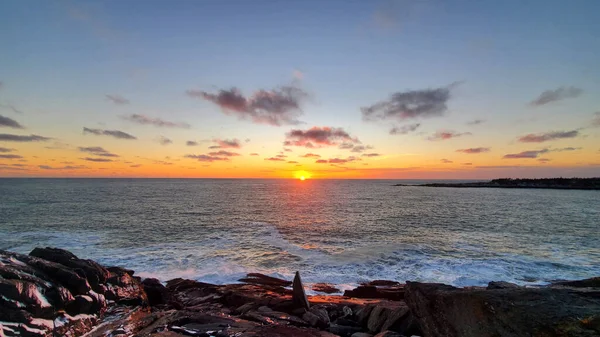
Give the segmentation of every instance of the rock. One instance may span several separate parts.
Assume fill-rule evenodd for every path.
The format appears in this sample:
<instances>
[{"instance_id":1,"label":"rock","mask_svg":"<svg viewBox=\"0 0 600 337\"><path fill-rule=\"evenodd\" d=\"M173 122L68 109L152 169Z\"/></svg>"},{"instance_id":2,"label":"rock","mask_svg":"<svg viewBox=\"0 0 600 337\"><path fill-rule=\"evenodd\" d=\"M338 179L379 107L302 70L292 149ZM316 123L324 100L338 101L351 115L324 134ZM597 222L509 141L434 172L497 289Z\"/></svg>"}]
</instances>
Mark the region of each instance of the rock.
<instances>
[{"instance_id":1,"label":"rock","mask_svg":"<svg viewBox=\"0 0 600 337\"><path fill-rule=\"evenodd\" d=\"M80 313L89 314L93 313L92 308L94 304L94 300L90 296L84 295L76 295L75 300L70 303L67 307L67 312L71 315L76 315Z\"/></svg>"},{"instance_id":2,"label":"rock","mask_svg":"<svg viewBox=\"0 0 600 337\"><path fill-rule=\"evenodd\" d=\"M158 280L154 278L146 278L141 283L142 287L148 298L148 302L150 306L154 306L168 304L172 299L170 291Z\"/></svg>"},{"instance_id":3,"label":"rock","mask_svg":"<svg viewBox=\"0 0 600 337\"><path fill-rule=\"evenodd\" d=\"M513 283L502 281L493 281L488 283L487 289L505 289L518 288L521 287Z\"/></svg>"},{"instance_id":4,"label":"rock","mask_svg":"<svg viewBox=\"0 0 600 337\"><path fill-rule=\"evenodd\" d=\"M352 290L346 290L343 295L347 297L360 298L379 298L392 300L397 301L401 301L404 297L404 286L384 286L380 287L373 285L370 284L366 285L361 285L356 288Z\"/></svg>"},{"instance_id":5,"label":"rock","mask_svg":"<svg viewBox=\"0 0 600 337\"><path fill-rule=\"evenodd\" d=\"M556 282L551 285L555 286L562 286L566 287L583 288L587 287L592 288L600 288L600 277L593 277L595 278L583 279L585 280L567 281L562 281Z\"/></svg>"},{"instance_id":6,"label":"rock","mask_svg":"<svg viewBox=\"0 0 600 337\"><path fill-rule=\"evenodd\" d=\"M374 280L364 283L362 283L362 285L371 286L382 286L387 287L398 286L402 285L402 284L396 281L386 280Z\"/></svg>"},{"instance_id":7,"label":"rock","mask_svg":"<svg viewBox=\"0 0 600 337\"><path fill-rule=\"evenodd\" d=\"M375 337L402 337L404 336L400 334L392 331L383 331L374 336Z\"/></svg>"},{"instance_id":8,"label":"rock","mask_svg":"<svg viewBox=\"0 0 600 337\"><path fill-rule=\"evenodd\" d=\"M373 305L366 305L356 311L357 321L361 326L367 326L367 323L370 315L375 306Z\"/></svg>"},{"instance_id":9,"label":"rock","mask_svg":"<svg viewBox=\"0 0 600 337\"><path fill-rule=\"evenodd\" d=\"M390 315L392 311L392 309L382 306L375 306L370 315L367 323L367 327L369 331L374 333L379 332L386 321Z\"/></svg>"},{"instance_id":10,"label":"rock","mask_svg":"<svg viewBox=\"0 0 600 337\"><path fill-rule=\"evenodd\" d=\"M406 301L425 336L453 337L458 336L470 337L547 336L598 336L600 330L586 324L586 318L595 318L600 312L600 299L582 289L536 288L484 289L461 289L441 284L432 284L408 282L406 288Z\"/></svg>"},{"instance_id":11,"label":"rock","mask_svg":"<svg viewBox=\"0 0 600 337\"><path fill-rule=\"evenodd\" d=\"M297 271L294 278L293 283L293 292L292 299L294 303L297 307L302 308L308 310L310 309L310 305L306 296L304 289L299 272Z\"/></svg>"},{"instance_id":12,"label":"rock","mask_svg":"<svg viewBox=\"0 0 600 337\"><path fill-rule=\"evenodd\" d=\"M352 334L351 337L373 337L373 335L369 333L359 332Z\"/></svg>"},{"instance_id":13,"label":"rock","mask_svg":"<svg viewBox=\"0 0 600 337\"><path fill-rule=\"evenodd\" d=\"M292 282L285 280L273 277L258 273L249 273L246 277L239 280L241 282L263 285L272 286L288 287L288 286L292 285Z\"/></svg>"},{"instance_id":14,"label":"rock","mask_svg":"<svg viewBox=\"0 0 600 337\"><path fill-rule=\"evenodd\" d=\"M312 288L313 291L318 292L326 293L329 294L342 292L339 289L328 283L315 283Z\"/></svg>"},{"instance_id":15,"label":"rock","mask_svg":"<svg viewBox=\"0 0 600 337\"><path fill-rule=\"evenodd\" d=\"M121 268L117 268L113 267L110 273L110 276L107 280L108 291L106 291L106 298L122 304L131 305L145 305L148 303L148 299L139 280L131 275L128 270Z\"/></svg>"},{"instance_id":16,"label":"rock","mask_svg":"<svg viewBox=\"0 0 600 337\"><path fill-rule=\"evenodd\" d=\"M350 336L357 332L360 332L362 329L359 327L353 326L349 326L334 324L330 324L328 331L334 334L344 337Z\"/></svg>"}]
</instances>

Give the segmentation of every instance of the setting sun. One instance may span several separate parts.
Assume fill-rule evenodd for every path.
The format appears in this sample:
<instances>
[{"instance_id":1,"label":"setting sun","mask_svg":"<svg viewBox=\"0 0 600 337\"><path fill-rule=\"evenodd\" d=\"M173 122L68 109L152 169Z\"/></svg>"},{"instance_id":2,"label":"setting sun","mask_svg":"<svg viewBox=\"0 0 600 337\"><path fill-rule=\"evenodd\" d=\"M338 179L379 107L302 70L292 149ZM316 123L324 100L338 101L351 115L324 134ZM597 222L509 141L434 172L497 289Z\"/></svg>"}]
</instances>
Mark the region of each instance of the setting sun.
<instances>
[{"instance_id":1,"label":"setting sun","mask_svg":"<svg viewBox=\"0 0 600 337\"><path fill-rule=\"evenodd\" d=\"M303 181L308 179L311 178L312 175L309 172L305 171L301 170L303 171L298 171L294 172L294 178Z\"/></svg>"},{"instance_id":2,"label":"setting sun","mask_svg":"<svg viewBox=\"0 0 600 337\"><path fill-rule=\"evenodd\" d=\"M300 176L300 178L298 178L302 181L304 181L306 179L305 176Z\"/></svg>"}]
</instances>

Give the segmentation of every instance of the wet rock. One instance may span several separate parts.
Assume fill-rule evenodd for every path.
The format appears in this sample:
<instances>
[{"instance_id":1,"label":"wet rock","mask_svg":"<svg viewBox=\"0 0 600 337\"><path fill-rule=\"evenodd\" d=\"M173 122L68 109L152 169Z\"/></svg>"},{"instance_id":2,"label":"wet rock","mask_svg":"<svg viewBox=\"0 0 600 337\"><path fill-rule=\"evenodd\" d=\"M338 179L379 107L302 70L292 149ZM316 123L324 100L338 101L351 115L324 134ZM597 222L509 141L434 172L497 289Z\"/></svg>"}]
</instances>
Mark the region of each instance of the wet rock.
<instances>
[{"instance_id":1,"label":"wet rock","mask_svg":"<svg viewBox=\"0 0 600 337\"><path fill-rule=\"evenodd\" d=\"M326 310L320 307L313 307L303 315L302 319L310 324L310 326L325 329L330 325L330 319Z\"/></svg>"},{"instance_id":2,"label":"wet rock","mask_svg":"<svg viewBox=\"0 0 600 337\"><path fill-rule=\"evenodd\" d=\"M598 336L600 330L585 324L585 318L596 317L600 311L600 299L593 297L586 291L573 288L566 289L546 288L472 289L461 289L441 284L431 284L408 282L406 288L406 300L424 335L447 337L462 336L466 337L543 336Z\"/></svg>"},{"instance_id":3,"label":"wet rock","mask_svg":"<svg viewBox=\"0 0 600 337\"><path fill-rule=\"evenodd\" d=\"M493 281L488 283L487 289L510 289L519 288L519 286L513 283L502 281Z\"/></svg>"},{"instance_id":4,"label":"wet rock","mask_svg":"<svg viewBox=\"0 0 600 337\"><path fill-rule=\"evenodd\" d=\"M352 290L346 290L343 295L347 297L360 298L376 298L387 299L397 301L401 301L404 297L404 286L383 286L379 287L374 285L369 284L367 285L361 285L356 288Z\"/></svg>"},{"instance_id":5,"label":"wet rock","mask_svg":"<svg viewBox=\"0 0 600 337\"><path fill-rule=\"evenodd\" d=\"M92 307L94 303L93 299L89 296L85 295L77 295L74 300L67 306L67 312L71 315L75 315L79 313L89 314L93 312Z\"/></svg>"},{"instance_id":6,"label":"wet rock","mask_svg":"<svg viewBox=\"0 0 600 337\"><path fill-rule=\"evenodd\" d=\"M154 278L146 278L141 283L143 288L148 298L148 302L150 306L164 305L169 303L172 299L170 291L158 280Z\"/></svg>"},{"instance_id":7,"label":"wet rock","mask_svg":"<svg viewBox=\"0 0 600 337\"><path fill-rule=\"evenodd\" d=\"M593 277L595 278L583 279L585 280L567 281L563 281L555 282L551 285L556 286L572 287L577 288L587 288L585 287L594 288L600 288L600 277Z\"/></svg>"},{"instance_id":8,"label":"wet rock","mask_svg":"<svg viewBox=\"0 0 600 337\"><path fill-rule=\"evenodd\" d=\"M272 286L288 287L288 286L292 285L292 282L258 273L249 273L246 277L239 280L241 282L263 285Z\"/></svg>"},{"instance_id":9,"label":"wet rock","mask_svg":"<svg viewBox=\"0 0 600 337\"><path fill-rule=\"evenodd\" d=\"M318 292L326 293L329 294L342 292L339 289L328 283L315 283L312 288L313 291Z\"/></svg>"},{"instance_id":10,"label":"wet rock","mask_svg":"<svg viewBox=\"0 0 600 337\"><path fill-rule=\"evenodd\" d=\"M362 285L369 286L380 286L387 287L398 286L402 285L402 284L396 281L388 280L374 280L368 282L362 283Z\"/></svg>"},{"instance_id":11,"label":"wet rock","mask_svg":"<svg viewBox=\"0 0 600 337\"><path fill-rule=\"evenodd\" d=\"M374 336L375 337L402 337L404 336L400 334L392 331L383 331Z\"/></svg>"},{"instance_id":12,"label":"wet rock","mask_svg":"<svg viewBox=\"0 0 600 337\"><path fill-rule=\"evenodd\" d=\"M359 327L353 326L349 326L334 324L330 324L328 331L334 334L344 337L348 337L358 332L360 332L363 330Z\"/></svg>"},{"instance_id":13,"label":"wet rock","mask_svg":"<svg viewBox=\"0 0 600 337\"><path fill-rule=\"evenodd\" d=\"M148 302L147 296L143 289L141 283L137 278L133 277L129 271L123 268L113 267L110 273L110 276L107 280L108 291L106 291L106 298L125 305L146 305Z\"/></svg>"},{"instance_id":14,"label":"wet rock","mask_svg":"<svg viewBox=\"0 0 600 337\"><path fill-rule=\"evenodd\" d=\"M351 337L373 337L373 335L369 333L359 332L352 334Z\"/></svg>"},{"instance_id":15,"label":"wet rock","mask_svg":"<svg viewBox=\"0 0 600 337\"><path fill-rule=\"evenodd\" d=\"M302 308L308 310L310 309L310 305L306 296L300 275L298 271L297 271L294 278L293 283L293 292L292 299L294 303L297 307Z\"/></svg>"}]
</instances>

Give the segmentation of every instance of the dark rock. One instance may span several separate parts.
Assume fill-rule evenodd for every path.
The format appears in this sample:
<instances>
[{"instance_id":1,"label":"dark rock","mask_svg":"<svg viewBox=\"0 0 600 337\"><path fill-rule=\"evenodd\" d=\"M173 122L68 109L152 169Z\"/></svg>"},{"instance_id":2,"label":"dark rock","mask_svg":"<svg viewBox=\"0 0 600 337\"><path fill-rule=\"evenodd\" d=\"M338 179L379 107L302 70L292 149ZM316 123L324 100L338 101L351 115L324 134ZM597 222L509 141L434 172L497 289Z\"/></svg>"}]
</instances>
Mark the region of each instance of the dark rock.
<instances>
[{"instance_id":1,"label":"dark rock","mask_svg":"<svg viewBox=\"0 0 600 337\"><path fill-rule=\"evenodd\" d=\"M147 297L139 280L131 275L125 268L113 268L107 281L108 292L106 290L106 298L125 305L146 305L148 301Z\"/></svg>"},{"instance_id":2,"label":"dark rock","mask_svg":"<svg viewBox=\"0 0 600 337\"><path fill-rule=\"evenodd\" d=\"M90 296L84 295L75 295L75 300L70 303L67 307L67 312L71 315L76 315L81 313L85 314L89 314L93 313L92 308L94 304L94 300Z\"/></svg>"},{"instance_id":3,"label":"dark rock","mask_svg":"<svg viewBox=\"0 0 600 337\"><path fill-rule=\"evenodd\" d=\"M384 306L375 306L370 315L367 323L367 327L369 331L374 333L379 332L386 321L391 314L392 309L388 308Z\"/></svg>"},{"instance_id":4,"label":"dark rock","mask_svg":"<svg viewBox=\"0 0 600 337\"><path fill-rule=\"evenodd\" d=\"M143 288L148 298L148 302L150 306L154 306L167 304L172 301L172 297L170 292L159 280L152 278L146 278L141 283Z\"/></svg>"},{"instance_id":5,"label":"dark rock","mask_svg":"<svg viewBox=\"0 0 600 337\"><path fill-rule=\"evenodd\" d=\"M349 326L334 324L330 324L328 331L334 334L344 337L348 337L352 335L357 332L361 332L363 330L359 327L353 326Z\"/></svg>"},{"instance_id":6,"label":"dark rock","mask_svg":"<svg viewBox=\"0 0 600 337\"><path fill-rule=\"evenodd\" d=\"M430 284L407 282L406 297L407 303L425 336L451 337L456 336L470 337L539 336L549 337L580 336L598 336L600 331L586 324L585 318L595 318L600 311L600 299L591 297L584 290L570 289L542 288L480 289L461 289L441 284Z\"/></svg>"},{"instance_id":7,"label":"dark rock","mask_svg":"<svg viewBox=\"0 0 600 337\"><path fill-rule=\"evenodd\" d=\"M343 295L347 297L360 298L376 298L387 299L397 301L401 301L404 297L404 286L395 286L391 287L385 286L380 287L373 285L361 285L356 288L352 290L346 290Z\"/></svg>"},{"instance_id":8,"label":"dark rock","mask_svg":"<svg viewBox=\"0 0 600 337\"><path fill-rule=\"evenodd\" d=\"M344 292L344 296L348 297L361 298L377 298L377 288L376 286L366 285L362 285L352 290L347 290Z\"/></svg>"},{"instance_id":9,"label":"dark rock","mask_svg":"<svg viewBox=\"0 0 600 337\"><path fill-rule=\"evenodd\" d=\"M38 275L46 275L47 281L51 281L65 287L74 295L85 294L91 290L91 288L86 278L80 276L74 271L63 265L36 257L18 254L18 260L37 270Z\"/></svg>"},{"instance_id":10,"label":"dark rock","mask_svg":"<svg viewBox=\"0 0 600 337\"><path fill-rule=\"evenodd\" d=\"M600 288L600 277L593 277L595 278L583 279L585 280L567 281L562 281L556 282L551 285L555 286L562 286L566 287L583 288L589 287L590 288Z\"/></svg>"},{"instance_id":11,"label":"dark rock","mask_svg":"<svg viewBox=\"0 0 600 337\"><path fill-rule=\"evenodd\" d=\"M94 261L80 259L70 252L62 249L45 247L47 248L35 248L29 255L49 261L55 262L74 270L81 277L86 278L93 290L97 292L102 292L103 289L99 287L99 285L105 283L110 275L110 272L99 264Z\"/></svg>"},{"instance_id":12,"label":"dark rock","mask_svg":"<svg viewBox=\"0 0 600 337\"><path fill-rule=\"evenodd\" d=\"M342 292L339 289L328 283L315 283L312 288L313 291L318 292L326 293L329 294Z\"/></svg>"},{"instance_id":13,"label":"dark rock","mask_svg":"<svg viewBox=\"0 0 600 337\"><path fill-rule=\"evenodd\" d=\"M502 281L493 281L488 283L487 289L512 289L521 287L513 283Z\"/></svg>"},{"instance_id":14,"label":"dark rock","mask_svg":"<svg viewBox=\"0 0 600 337\"><path fill-rule=\"evenodd\" d=\"M402 285L400 282L388 280L375 280L364 283L362 283L362 285L371 286L382 286L387 287L398 286Z\"/></svg>"},{"instance_id":15,"label":"dark rock","mask_svg":"<svg viewBox=\"0 0 600 337\"><path fill-rule=\"evenodd\" d=\"M374 336L375 337L402 337L404 336L400 334L392 331L383 331Z\"/></svg>"},{"instance_id":16,"label":"dark rock","mask_svg":"<svg viewBox=\"0 0 600 337\"><path fill-rule=\"evenodd\" d=\"M330 324L330 319L326 310L320 307L313 307L302 316L302 319L309 323L313 327L321 328L322 329L326 329Z\"/></svg>"},{"instance_id":17,"label":"dark rock","mask_svg":"<svg viewBox=\"0 0 600 337\"><path fill-rule=\"evenodd\" d=\"M297 271L294 278L293 283L293 294L292 299L294 303L297 307L302 308L308 310L310 309L310 305L306 296L300 275L298 271Z\"/></svg>"},{"instance_id":18,"label":"dark rock","mask_svg":"<svg viewBox=\"0 0 600 337\"><path fill-rule=\"evenodd\" d=\"M373 305L366 305L356 311L357 321L361 326L367 326L367 323L370 315L375 306Z\"/></svg>"},{"instance_id":19,"label":"dark rock","mask_svg":"<svg viewBox=\"0 0 600 337\"><path fill-rule=\"evenodd\" d=\"M352 334L351 337L373 337L373 335L369 333L359 332Z\"/></svg>"},{"instance_id":20,"label":"dark rock","mask_svg":"<svg viewBox=\"0 0 600 337\"><path fill-rule=\"evenodd\" d=\"M246 277L239 280L241 282L263 285L274 286L287 287L292 285L292 282L258 273L249 273Z\"/></svg>"}]
</instances>

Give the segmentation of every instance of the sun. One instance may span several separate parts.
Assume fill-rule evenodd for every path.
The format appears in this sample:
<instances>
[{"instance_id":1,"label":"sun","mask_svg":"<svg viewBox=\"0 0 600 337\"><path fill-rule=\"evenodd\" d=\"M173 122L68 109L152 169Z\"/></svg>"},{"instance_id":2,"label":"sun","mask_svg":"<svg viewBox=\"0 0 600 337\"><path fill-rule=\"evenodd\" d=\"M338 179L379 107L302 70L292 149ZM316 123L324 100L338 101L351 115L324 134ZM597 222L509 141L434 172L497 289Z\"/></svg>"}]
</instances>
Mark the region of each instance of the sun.
<instances>
[{"instance_id":1,"label":"sun","mask_svg":"<svg viewBox=\"0 0 600 337\"><path fill-rule=\"evenodd\" d=\"M306 177L304 176L300 176L299 180L300 179L302 181L306 180Z\"/></svg>"},{"instance_id":2,"label":"sun","mask_svg":"<svg viewBox=\"0 0 600 337\"><path fill-rule=\"evenodd\" d=\"M304 181L309 179L313 176L312 175L310 172L302 170L298 171L295 171L294 174L294 178L300 180L300 181Z\"/></svg>"}]
</instances>

